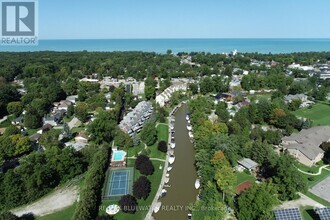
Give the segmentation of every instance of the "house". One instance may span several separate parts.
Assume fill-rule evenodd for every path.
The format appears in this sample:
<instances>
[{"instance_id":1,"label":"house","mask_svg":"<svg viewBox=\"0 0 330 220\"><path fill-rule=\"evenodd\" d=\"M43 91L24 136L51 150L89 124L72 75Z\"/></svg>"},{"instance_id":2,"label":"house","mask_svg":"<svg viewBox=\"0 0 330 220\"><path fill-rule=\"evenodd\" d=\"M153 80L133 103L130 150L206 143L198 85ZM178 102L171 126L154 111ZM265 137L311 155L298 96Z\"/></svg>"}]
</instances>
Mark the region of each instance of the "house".
<instances>
[{"instance_id":1,"label":"house","mask_svg":"<svg viewBox=\"0 0 330 220\"><path fill-rule=\"evenodd\" d=\"M44 133L48 131L52 128L52 125L51 125L47 123L48 124L45 124L43 125L41 131L42 129L42 133Z\"/></svg>"},{"instance_id":2,"label":"house","mask_svg":"<svg viewBox=\"0 0 330 220\"><path fill-rule=\"evenodd\" d=\"M71 147L75 149L77 151L79 151L89 145L87 143L79 142L66 142L65 145L67 147Z\"/></svg>"},{"instance_id":3,"label":"house","mask_svg":"<svg viewBox=\"0 0 330 220\"><path fill-rule=\"evenodd\" d=\"M284 97L284 100L287 102L292 102L294 100L299 100L303 102L304 102L308 101L308 96L304 94L296 94L294 95L288 95Z\"/></svg>"},{"instance_id":4,"label":"house","mask_svg":"<svg viewBox=\"0 0 330 220\"><path fill-rule=\"evenodd\" d=\"M223 94L218 94L214 96L213 97L218 100L229 102L232 101L232 94L228 93L221 93Z\"/></svg>"},{"instance_id":5,"label":"house","mask_svg":"<svg viewBox=\"0 0 330 220\"><path fill-rule=\"evenodd\" d=\"M241 169L246 169L250 171L250 172L254 172L256 171L258 167L258 163L257 163L254 161L248 158L244 158L238 161L238 168Z\"/></svg>"},{"instance_id":6,"label":"house","mask_svg":"<svg viewBox=\"0 0 330 220\"><path fill-rule=\"evenodd\" d=\"M12 123L14 125L18 125L23 123L23 117L18 117L14 119L13 118Z\"/></svg>"},{"instance_id":7,"label":"house","mask_svg":"<svg viewBox=\"0 0 330 220\"><path fill-rule=\"evenodd\" d=\"M53 103L55 111L56 110L64 110L65 112L69 109L67 108L72 105L71 101L66 100L62 100L59 102L55 102Z\"/></svg>"},{"instance_id":8,"label":"house","mask_svg":"<svg viewBox=\"0 0 330 220\"><path fill-rule=\"evenodd\" d=\"M75 104L78 99L78 95L74 95L72 96L67 96L66 100L74 104Z\"/></svg>"},{"instance_id":9,"label":"house","mask_svg":"<svg viewBox=\"0 0 330 220\"><path fill-rule=\"evenodd\" d=\"M59 112L55 112L55 114L46 115L43 119L43 124L49 124L53 126L56 126L61 123L61 122L63 118L63 114L62 114ZM60 111L62 111L61 109Z\"/></svg>"},{"instance_id":10,"label":"house","mask_svg":"<svg viewBox=\"0 0 330 220\"><path fill-rule=\"evenodd\" d=\"M324 151L320 147L321 143L330 142L330 126L319 126L317 127L313 127L309 129L305 129L288 137L283 137L282 140L281 147L289 152L293 156L301 163L307 166L311 166L322 160L324 155Z\"/></svg>"},{"instance_id":11,"label":"house","mask_svg":"<svg viewBox=\"0 0 330 220\"><path fill-rule=\"evenodd\" d=\"M78 135L75 137L75 141L78 143L88 143L89 139L89 138L86 131L80 131Z\"/></svg>"},{"instance_id":12,"label":"house","mask_svg":"<svg viewBox=\"0 0 330 220\"><path fill-rule=\"evenodd\" d=\"M172 85L166 89L160 94L156 96L156 103L160 105L160 107L164 107L167 102L169 102L171 97L174 92L182 90L182 91L186 91L187 89L187 83L183 82L176 82L176 83Z\"/></svg>"},{"instance_id":13,"label":"house","mask_svg":"<svg viewBox=\"0 0 330 220\"><path fill-rule=\"evenodd\" d=\"M0 128L0 136L3 135L6 129L7 128Z\"/></svg>"},{"instance_id":14,"label":"house","mask_svg":"<svg viewBox=\"0 0 330 220\"><path fill-rule=\"evenodd\" d=\"M68 124L68 126L70 130L74 128L78 127L82 125L82 123L78 118L74 117Z\"/></svg>"},{"instance_id":15,"label":"house","mask_svg":"<svg viewBox=\"0 0 330 220\"><path fill-rule=\"evenodd\" d=\"M122 121L120 122L119 127L121 130L131 135L140 131L141 130L144 123L147 119L149 119L153 111L153 107L151 103L150 102L142 101L130 112L126 115L124 117Z\"/></svg>"},{"instance_id":16,"label":"house","mask_svg":"<svg viewBox=\"0 0 330 220\"><path fill-rule=\"evenodd\" d=\"M36 143L38 143L39 138L40 140L41 134L39 133L35 133L35 134L29 137L30 141Z\"/></svg>"}]
</instances>

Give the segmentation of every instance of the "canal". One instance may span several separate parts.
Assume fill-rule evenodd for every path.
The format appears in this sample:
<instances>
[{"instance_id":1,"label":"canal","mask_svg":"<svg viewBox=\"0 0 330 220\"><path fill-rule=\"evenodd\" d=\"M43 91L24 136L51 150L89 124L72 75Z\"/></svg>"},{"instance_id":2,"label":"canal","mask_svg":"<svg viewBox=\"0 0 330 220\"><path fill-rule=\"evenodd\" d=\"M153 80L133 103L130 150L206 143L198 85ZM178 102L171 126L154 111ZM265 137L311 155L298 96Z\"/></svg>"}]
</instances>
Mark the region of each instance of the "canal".
<instances>
[{"instance_id":1,"label":"canal","mask_svg":"<svg viewBox=\"0 0 330 220\"><path fill-rule=\"evenodd\" d=\"M186 128L187 122L185 117L188 111L187 105L184 105L178 109L175 115L175 134L174 134L176 146L174 150L175 157L175 161L173 165L173 169L169 172L170 176L169 177L170 179L168 185L171 187L164 187L167 191L166 196L160 199L162 204L159 212L153 215L156 220L168 220L172 219L179 220L187 219L188 212L188 208L195 202L198 192L195 188L195 181L197 177L196 170L194 165L195 159L195 151L193 145L189 140L188 131Z\"/></svg>"}]
</instances>

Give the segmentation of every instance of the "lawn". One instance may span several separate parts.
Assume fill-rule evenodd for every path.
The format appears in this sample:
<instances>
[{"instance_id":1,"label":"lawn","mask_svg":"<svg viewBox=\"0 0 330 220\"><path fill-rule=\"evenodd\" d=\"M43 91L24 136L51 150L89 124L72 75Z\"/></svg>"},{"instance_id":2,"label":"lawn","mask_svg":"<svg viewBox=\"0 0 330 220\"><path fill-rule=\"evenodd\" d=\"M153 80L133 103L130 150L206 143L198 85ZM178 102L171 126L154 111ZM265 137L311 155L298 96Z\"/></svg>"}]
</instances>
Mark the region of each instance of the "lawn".
<instances>
[{"instance_id":1,"label":"lawn","mask_svg":"<svg viewBox=\"0 0 330 220\"><path fill-rule=\"evenodd\" d=\"M76 207L77 202L75 204L64 209L58 212L44 216L40 217L37 217L36 220L59 220L57 219L66 220L70 220L74 214Z\"/></svg>"},{"instance_id":2,"label":"lawn","mask_svg":"<svg viewBox=\"0 0 330 220\"><path fill-rule=\"evenodd\" d=\"M148 178L151 182L151 192L146 200L138 200L138 204L141 208L142 207L150 206L155 196L159 186L163 172L163 169L159 169L160 165L163 167L165 163L158 161L152 161L153 164L155 168L155 172L150 176L148 176ZM146 214L147 214L147 210L143 211L139 210L141 211L137 211L134 215L121 212L116 215L115 218L117 220L140 220L144 219ZM113 204L118 204L118 202L116 201L104 200L106 201L103 201L100 207L99 215L106 215L105 210L108 205ZM134 180L135 180L141 175L138 170L134 170ZM134 166L134 164L135 160L128 160L128 166Z\"/></svg>"},{"instance_id":3,"label":"lawn","mask_svg":"<svg viewBox=\"0 0 330 220\"><path fill-rule=\"evenodd\" d=\"M305 193L304 193L305 195L316 201L325 206L330 206L330 202L327 201L323 199L308 191Z\"/></svg>"},{"instance_id":4,"label":"lawn","mask_svg":"<svg viewBox=\"0 0 330 220\"><path fill-rule=\"evenodd\" d=\"M303 220L308 220L319 219L318 215L315 212L312 206L308 206L304 207L300 207L300 211L302 215Z\"/></svg>"},{"instance_id":5,"label":"lawn","mask_svg":"<svg viewBox=\"0 0 330 220\"><path fill-rule=\"evenodd\" d=\"M249 99L253 98L257 100L263 99L267 99L266 100L271 98L271 93L266 93L262 94L254 94L248 95L248 96Z\"/></svg>"},{"instance_id":6,"label":"lawn","mask_svg":"<svg viewBox=\"0 0 330 220\"><path fill-rule=\"evenodd\" d=\"M315 176L304 174L302 175L305 177L306 181L307 184L310 189L312 187L323 180L329 176L330 176L330 171L323 169L320 175ZM324 165L323 161L316 166L308 167L296 161L295 166L298 168L303 171L313 173L317 173L320 167ZM298 170L297 172L299 172Z\"/></svg>"},{"instance_id":7,"label":"lawn","mask_svg":"<svg viewBox=\"0 0 330 220\"><path fill-rule=\"evenodd\" d=\"M157 127L157 131L158 141L153 145L148 147L149 151L150 149L150 153L149 157L153 158L157 158L164 159L166 158L166 153L160 152L157 148L158 142L163 140L164 141L168 142L168 125L164 124L159 124Z\"/></svg>"},{"instance_id":8,"label":"lawn","mask_svg":"<svg viewBox=\"0 0 330 220\"><path fill-rule=\"evenodd\" d=\"M256 181L256 178L246 173L242 172L237 172L236 174L237 180L237 184L236 186L246 181L249 181L253 183Z\"/></svg>"},{"instance_id":9,"label":"lawn","mask_svg":"<svg viewBox=\"0 0 330 220\"><path fill-rule=\"evenodd\" d=\"M299 117L302 117L310 119L313 121L313 126L328 125L330 125L330 103L328 102L318 102L310 108L309 107L300 109L294 112L295 115Z\"/></svg>"}]
</instances>

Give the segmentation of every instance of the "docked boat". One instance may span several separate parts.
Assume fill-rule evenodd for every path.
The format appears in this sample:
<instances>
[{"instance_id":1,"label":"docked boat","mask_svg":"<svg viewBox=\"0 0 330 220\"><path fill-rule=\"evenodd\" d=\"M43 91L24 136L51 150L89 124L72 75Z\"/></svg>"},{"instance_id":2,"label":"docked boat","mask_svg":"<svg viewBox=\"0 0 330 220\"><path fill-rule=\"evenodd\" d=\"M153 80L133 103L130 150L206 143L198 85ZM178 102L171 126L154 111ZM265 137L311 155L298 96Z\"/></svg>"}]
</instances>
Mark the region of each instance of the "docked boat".
<instances>
[{"instance_id":1,"label":"docked boat","mask_svg":"<svg viewBox=\"0 0 330 220\"><path fill-rule=\"evenodd\" d=\"M169 164L173 164L175 161L175 157L173 153L171 156L170 154L169 160Z\"/></svg>"},{"instance_id":2,"label":"docked boat","mask_svg":"<svg viewBox=\"0 0 330 220\"><path fill-rule=\"evenodd\" d=\"M194 136L192 132L190 130L188 134L189 136L189 138L194 138Z\"/></svg>"},{"instance_id":3,"label":"docked boat","mask_svg":"<svg viewBox=\"0 0 330 220\"><path fill-rule=\"evenodd\" d=\"M187 121L191 119L190 118L189 115L186 115L186 119Z\"/></svg>"},{"instance_id":4,"label":"docked boat","mask_svg":"<svg viewBox=\"0 0 330 220\"><path fill-rule=\"evenodd\" d=\"M168 173L167 172L165 176L168 178L169 178L170 174Z\"/></svg>"},{"instance_id":5,"label":"docked boat","mask_svg":"<svg viewBox=\"0 0 330 220\"><path fill-rule=\"evenodd\" d=\"M168 172L172 170L173 168L172 164L171 166L170 164L167 169Z\"/></svg>"},{"instance_id":6,"label":"docked boat","mask_svg":"<svg viewBox=\"0 0 330 220\"><path fill-rule=\"evenodd\" d=\"M172 137L171 142L171 148L174 149L175 147L175 141Z\"/></svg>"},{"instance_id":7,"label":"docked boat","mask_svg":"<svg viewBox=\"0 0 330 220\"><path fill-rule=\"evenodd\" d=\"M164 189L161 191L161 196L164 197L166 195L167 191L168 190Z\"/></svg>"},{"instance_id":8,"label":"docked boat","mask_svg":"<svg viewBox=\"0 0 330 220\"><path fill-rule=\"evenodd\" d=\"M192 130L192 125L190 124L187 125L187 130L190 131Z\"/></svg>"},{"instance_id":9,"label":"docked boat","mask_svg":"<svg viewBox=\"0 0 330 220\"><path fill-rule=\"evenodd\" d=\"M200 185L200 179L196 179L195 184L195 188L198 189L199 189Z\"/></svg>"},{"instance_id":10,"label":"docked boat","mask_svg":"<svg viewBox=\"0 0 330 220\"><path fill-rule=\"evenodd\" d=\"M154 209L154 213L156 213L160 210L161 206L161 202L157 202L155 208Z\"/></svg>"}]
</instances>

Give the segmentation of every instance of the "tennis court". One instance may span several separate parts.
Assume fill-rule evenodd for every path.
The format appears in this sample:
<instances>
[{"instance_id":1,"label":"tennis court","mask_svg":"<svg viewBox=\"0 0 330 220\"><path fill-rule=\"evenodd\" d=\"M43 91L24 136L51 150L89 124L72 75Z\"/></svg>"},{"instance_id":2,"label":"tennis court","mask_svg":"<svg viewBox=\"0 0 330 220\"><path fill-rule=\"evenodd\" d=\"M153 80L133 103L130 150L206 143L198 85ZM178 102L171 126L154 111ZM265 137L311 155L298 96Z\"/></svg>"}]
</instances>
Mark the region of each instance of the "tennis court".
<instances>
[{"instance_id":1,"label":"tennis court","mask_svg":"<svg viewBox=\"0 0 330 220\"><path fill-rule=\"evenodd\" d=\"M108 174L106 179L106 183L105 185L106 187L104 191L104 198L107 199L117 199L121 196L126 194L130 194L132 191L133 174L134 170L133 168L123 168L119 169L112 169Z\"/></svg>"}]
</instances>

